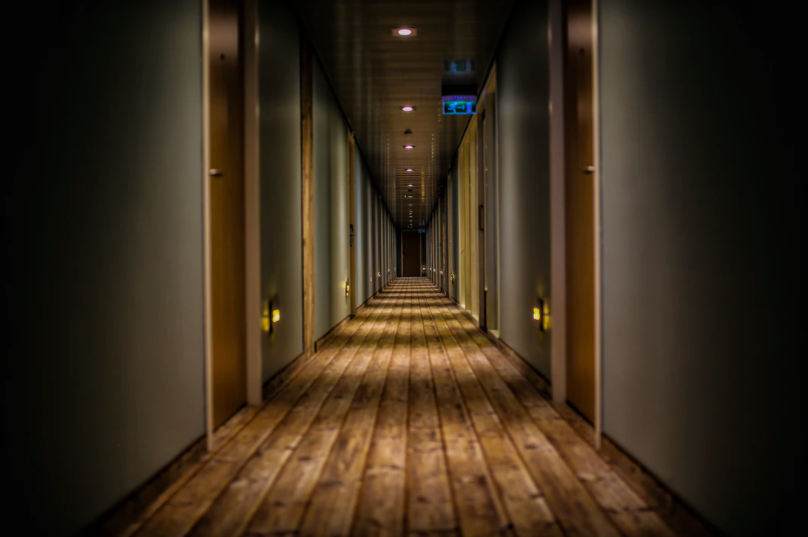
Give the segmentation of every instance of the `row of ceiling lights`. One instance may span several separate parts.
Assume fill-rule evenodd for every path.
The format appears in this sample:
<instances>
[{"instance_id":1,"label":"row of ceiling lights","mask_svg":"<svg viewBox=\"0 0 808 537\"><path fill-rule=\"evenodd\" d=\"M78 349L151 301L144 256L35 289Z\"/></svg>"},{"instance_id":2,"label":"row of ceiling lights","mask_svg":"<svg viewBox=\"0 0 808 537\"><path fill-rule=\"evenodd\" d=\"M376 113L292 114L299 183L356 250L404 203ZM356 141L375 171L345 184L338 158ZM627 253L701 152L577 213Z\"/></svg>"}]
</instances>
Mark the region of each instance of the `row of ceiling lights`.
<instances>
[{"instance_id":1,"label":"row of ceiling lights","mask_svg":"<svg viewBox=\"0 0 808 537\"><path fill-rule=\"evenodd\" d=\"M412 28L400 28L394 31L394 33L400 36L405 37L413 36L417 34L417 30ZM406 113L415 111L415 107L410 105L401 106L401 110ZM409 208L409 227L412 227L412 220L413 210ZM414 145L407 144L403 146L405 150L410 150L414 149ZM413 168L407 168L406 172L413 172ZM413 187L413 184L408 184L408 187ZM408 205L412 208L412 203ZM407 194L403 197L407 198Z\"/></svg>"}]
</instances>

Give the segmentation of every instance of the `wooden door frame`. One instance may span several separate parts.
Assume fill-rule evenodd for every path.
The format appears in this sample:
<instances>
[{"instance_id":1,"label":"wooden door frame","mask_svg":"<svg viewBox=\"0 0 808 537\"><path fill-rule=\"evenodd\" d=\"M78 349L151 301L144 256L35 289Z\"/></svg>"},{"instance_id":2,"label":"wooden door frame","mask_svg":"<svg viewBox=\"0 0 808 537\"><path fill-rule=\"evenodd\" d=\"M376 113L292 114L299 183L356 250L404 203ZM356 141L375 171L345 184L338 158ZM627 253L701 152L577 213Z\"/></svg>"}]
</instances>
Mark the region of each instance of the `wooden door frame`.
<instances>
[{"instance_id":1,"label":"wooden door frame","mask_svg":"<svg viewBox=\"0 0 808 537\"><path fill-rule=\"evenodd\" d=\"M566 156L564 118L565 70L566 21L565 12L565 0L551 0L548 5L550 28L550 91L551 111L550 115L551 189L551 308L552 328L551 359L553 400L560 403L567 403L566 297L566 216L565 212ZM601 177L599 87L598 0L592 0L593 133L594 167L593 217L594 227L594 306L595 310L594 343L595 405L594 425L596 446L599 450L601 444L603 419L602 396L602 315L601 206Z\"/></svg>"},{"instance_id":2,"label":"wooden door frame","mask_svg":"<svg viewBox=\"0 0 808 537\"><path fill-rule=\"evenodd\" d=\"M262 402L262 369L260 313L260 203L258 93L258 53L256 39L247 39L246 35L250 32L257 36L257 0L241 0L243 8L242 35L244 62L243 79L244 101L244 141L243 148L245 207L245 290L246 386L247 404L256 405ZM210 158L210 84L209 55L210 35L209 0L203 0L203 41L202 45L203 105L203 238L204 306L203 319L205 335L204 343L205 403L206 441L209 451L214 448L212 323L211 239Z\"/></svg>"}]
</instances>

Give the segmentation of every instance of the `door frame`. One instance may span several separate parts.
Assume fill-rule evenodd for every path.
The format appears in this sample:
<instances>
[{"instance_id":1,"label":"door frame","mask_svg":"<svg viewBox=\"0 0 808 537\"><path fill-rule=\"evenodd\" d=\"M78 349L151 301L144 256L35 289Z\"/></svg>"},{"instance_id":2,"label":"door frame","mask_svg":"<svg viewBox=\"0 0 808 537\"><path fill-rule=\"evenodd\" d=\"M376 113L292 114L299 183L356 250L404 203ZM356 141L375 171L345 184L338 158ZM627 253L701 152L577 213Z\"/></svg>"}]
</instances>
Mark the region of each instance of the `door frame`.
<instances>
[{"instance_id":1,"label":"door frame","mask_svg":"<svg viewBox=\"0 0 808 537\"><path fill-rule=\"evenodd\" d=\"M246 351L246 393L248 406L262 403L262 370L260 312L260 202L258 89L257 0L240 0L243 7L242 35L244 62L243 78L244 104L244 141L243 148L245 207L245 295L246 317L245 325ZM207 450L214 450L213 389L212 321L211 240L210 160L210 119L209 115L210 95L209 49L210 39L209 0L203 0L202 74L203 78L202 90L203 98L202 120L203 124L203 258L204 302L203 321L205 334L204 343L205 415ZM248 33L252 33L253 39L245 38Z\"/></svg>"},{"instance_id":2,"label":"door frame","mask_svg":"<svg viewBox=\"0 0 808 537\"><path fill-rule=\"evenodd\" d=\"M551 214L551 296L553 300L551 315L553 336L551 346L552 392L554 402L566 403L567 395L566 300L566 217L565 210L566 156L564 115L565 75L564 71L566 36L565 0L552 0L548 3L550 27L550 44L549 48L550 74ZM595 409L594 428L596 448L601 448L603 419L602 396L602 303L601 176L599 86L598 0L592 0L592 12L593 150L595 172L593 177L594 271L594 307L595 311L594 340Z\"/></svg>"}]
</instances>

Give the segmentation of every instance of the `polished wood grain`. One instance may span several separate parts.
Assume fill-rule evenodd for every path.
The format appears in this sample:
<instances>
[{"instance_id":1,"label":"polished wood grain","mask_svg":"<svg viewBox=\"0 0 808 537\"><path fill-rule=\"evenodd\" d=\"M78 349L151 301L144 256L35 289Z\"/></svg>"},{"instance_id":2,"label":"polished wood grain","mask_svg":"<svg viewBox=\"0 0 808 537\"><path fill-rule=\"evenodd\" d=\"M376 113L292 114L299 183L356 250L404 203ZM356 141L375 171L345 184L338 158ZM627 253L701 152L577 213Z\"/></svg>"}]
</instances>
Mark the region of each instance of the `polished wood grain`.
<instances>
[{"instance_id":1,"label":"polished wood grain","mask_svg":"<svg viewBox=\"0 0 808 537\"><path fill-rule=\"evenodd\" d=\"M664 519L609 460L600 455L565 416L566 410L547 401L530 370L515 366L438 287L425 278L398 278L359 309L357 316L312 357L291 368L262 407L243 412L225 425L228 436L152 507L144 509L136 525L128 527L122 534L145 536L223 535L388 536L502 536L623 535L670 536L679 534Z\"/></svg>"}]
</instances>

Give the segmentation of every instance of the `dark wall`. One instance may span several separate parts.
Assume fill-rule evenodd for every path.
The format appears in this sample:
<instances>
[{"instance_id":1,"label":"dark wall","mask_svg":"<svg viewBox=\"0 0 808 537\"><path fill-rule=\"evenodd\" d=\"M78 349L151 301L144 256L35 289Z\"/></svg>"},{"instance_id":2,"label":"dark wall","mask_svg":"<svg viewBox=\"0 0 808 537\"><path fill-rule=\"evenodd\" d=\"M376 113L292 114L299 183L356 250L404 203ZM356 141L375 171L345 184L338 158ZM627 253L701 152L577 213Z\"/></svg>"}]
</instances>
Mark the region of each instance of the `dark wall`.
<instances>
[{"instance_id":1,"label":"dark wall","mask_svg":"<svg viewBox=\"0 0 808 537\"><path fill-rule=\"evenodd\" d=\"M163 1L147 0L135 3L75 2L11 9L5 16L27 28L25 36L6 34L9 73L14 73L15 83L7 85L5 122L14 139L7 155L12 167L4 185L6 326L2 377L7 500L4 504L12 528L25 527L24 534L69 535L90 523L136 488L204 434L202 192L202 4L194 0Z\"/></svg>"},{"instance_id":2,"label":"dark wall","mask_svg":"<svg viewBox=\"0 0 808 537\"><path fill-rule=\"evenodd\" d=\"M805 451L804 351L798 344L805 269L802 253L801 207L805 199L796 189L805 177L796 160L804 151L804 96L794 83L795 67L803 63L800 28L785 11L730 2L647 2L639 0L600 0L602 148L604 376L604 431L710 520L731 535L797 535L800 531L783 527L800 512L799 499L804 493Z\"/></svg>"},{"instance_id":3,"label":"dark wall","mask_svg":"<svg viewBox=\"0 0 808 537\"><path fill-rule=\"evenodd\" d=\"M263 360L263 380L267 379L303 352L302 278L301 134L300 129L300 32L295 18L280 0L258 2L259 36L259 79L261 191L261 300L268 300L277 294L282 312L282 320L273 332L262 336ZM256 319L262 312L255 312Z\"/></svg>"},{"instance_id":4,"label":"dark wall","mask_svg":"<svg viewBox=\"0 0 808 537\"><path fill-rule=\"evenodd\" d=\"M339 104L318 61L314 61L313 74L313 149L315 254L315 339L321 338L351 313L345 290L350 271L350 252L348 160L348 127Z\"/></svg>"},{"instance_id":5,"label":"dark wall","mask_svg":"<svg viewBox=\"0 0 808 537\"><path fill-rule=\"evenodd\" d=\"M551 331L540 337L530 314L537 296L548 299L551 307L550 286L549 89L548 2L521 2L516 5L497 54L497 129L499 153L500 223L500 338L549 378L550 374Z\"/></svg>"}]
</instances>

